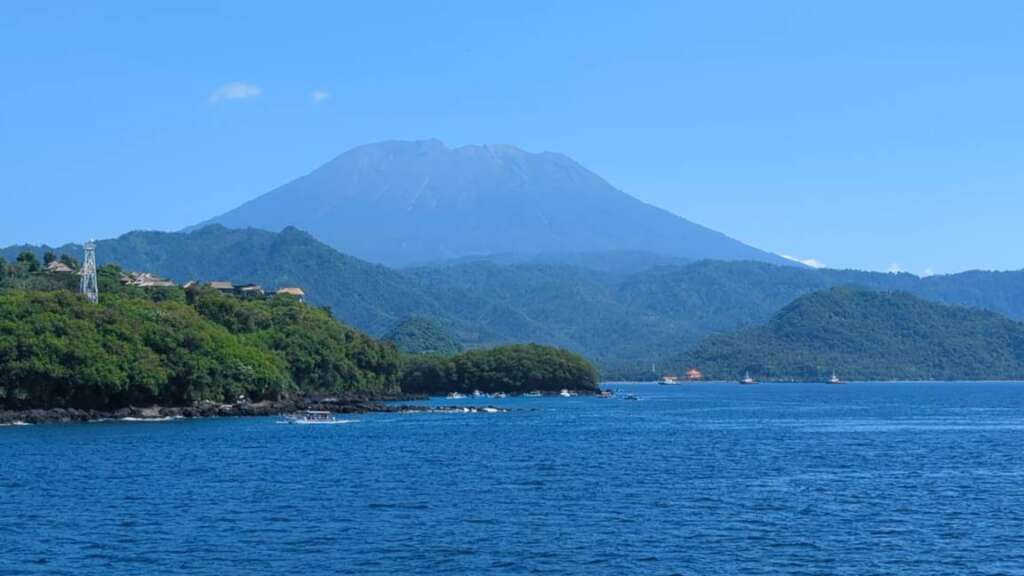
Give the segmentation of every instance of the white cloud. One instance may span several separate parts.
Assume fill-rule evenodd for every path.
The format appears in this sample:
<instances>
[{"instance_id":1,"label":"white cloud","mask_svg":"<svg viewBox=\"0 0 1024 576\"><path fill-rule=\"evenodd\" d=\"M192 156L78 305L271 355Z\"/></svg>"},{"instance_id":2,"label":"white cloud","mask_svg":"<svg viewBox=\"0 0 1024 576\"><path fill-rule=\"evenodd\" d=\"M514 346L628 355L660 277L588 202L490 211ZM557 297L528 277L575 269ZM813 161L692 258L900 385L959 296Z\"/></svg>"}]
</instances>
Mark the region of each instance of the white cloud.
<instances>
[{"instance_id":1,"label":"white cloud","mask_svg":"<svg viewBox=\"0 0 1024 576\"><path fill-rule=\"evenodd\" d=\"M330 98L330 93L324 90L315 90L310 94L310 98L313 103L319 103L326 100Z\"/></svg>"},{"instance_id":2,"label":"white cloud","mask_svg":"<svg viewBox=\"0 0 1024 576\"><path fill-rule=\"evenodd\" d=\"M892 263L888 269L887 271L890 273L895 274L902 273L903 271L902 267L897 263Z\"/></svg>"},{"instance_id":3,"label":"white cloud","mask_svg":"<svg viewBox=\"0 0 1024 576\"><path fill-rule=\"evenodd\" d=\"M807 259L803 259L783 254L781 256L786 259L803 264L812 268L818 269L827 267L824 263L813 258Z\"/></svg>"},{"instance_id":4,"label":"white cloud","mask_svg":"<svg viewBox=\"0 0 1024 576\"><path fill-rule=\"evenodd\" d=\"M931 267L927 267L922 273L922 277L927 277L932 276L935 274L933 268Z\"/></svg>"},{"instance_id":5,"label":"white cloud","mask_svg":"<svg viewBox=\"0 0 1024 576\"><path fill-rule=\"evenodd\" d=\"M231 82L218 87L209 97L209 103L215 104L225 100L235 100L255 97L260 95L262 91L260 87L255 85L242 82Z\"/></svg>"}]
</instances>

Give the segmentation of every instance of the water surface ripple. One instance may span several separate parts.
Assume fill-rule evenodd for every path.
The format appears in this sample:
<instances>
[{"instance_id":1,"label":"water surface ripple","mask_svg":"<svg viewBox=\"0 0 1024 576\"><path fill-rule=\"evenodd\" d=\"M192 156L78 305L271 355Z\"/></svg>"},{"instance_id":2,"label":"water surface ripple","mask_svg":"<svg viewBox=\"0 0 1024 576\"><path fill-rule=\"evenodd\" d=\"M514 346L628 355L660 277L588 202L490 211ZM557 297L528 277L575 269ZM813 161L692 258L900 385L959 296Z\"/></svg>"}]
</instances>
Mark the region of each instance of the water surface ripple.
<instances>
[{"instance_id":1,"label":"water surface ripple","mask_svg":"<svg viewBox=\"0 0 1024 576\"><path fill-rule=\"evenodd\" d=\"M84 424L0 428L0 574L152 574L227 575L261 573L398 574L830 574L845 575L1024 574L1024 384L922 384L629 386L641 401L559 398L493 400L518 410L505 414L454 414L364 415L352 424L320 427L278 425L275 418Z\"/></svg>"}]
</instances>

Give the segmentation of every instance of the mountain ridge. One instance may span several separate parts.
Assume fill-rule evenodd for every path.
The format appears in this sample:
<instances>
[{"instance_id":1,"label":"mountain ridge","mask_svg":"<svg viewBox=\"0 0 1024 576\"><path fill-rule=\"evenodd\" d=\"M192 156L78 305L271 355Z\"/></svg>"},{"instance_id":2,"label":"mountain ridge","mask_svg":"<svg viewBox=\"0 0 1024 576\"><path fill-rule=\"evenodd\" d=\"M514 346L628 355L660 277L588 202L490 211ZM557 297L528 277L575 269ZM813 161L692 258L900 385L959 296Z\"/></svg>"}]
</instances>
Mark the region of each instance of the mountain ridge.
<instances>
[{"instance_id":1,"label":"mountain ridge","mask_svg":"<svg viewBox=\"0 0 1024 576\"><path fill-rule=\"evenodd\" d=\"M701 261L676 265L655 256L632 267L619 264L608 267L599 255L535 260L474 260L396 270L339 253L307 233L290 227L279 234L255 229L237 230L216 225L191 233L135 232L98 243L99 263L118 263L130 270L152 272L182 282L195 279L261 283L270 288L296 284L305 290L309 304L330 307L337 319L377 337L413 316L429 317L467 348L531 342L561 346L585 355L599 365L606 377L649 378L651 362L662 364L711 335L757 326L801 295L837 286L857 286L874 290L902 290L938 302L989 309L1017 320L1024 320L1024 272L970 272L957 275L920 278L912 275L786 267L757 262ZM27 247L41 257L45 248L18 246L0 250L9 262ZM80 246L69 245L52 250L81 258Z\"/></svg>"},{"instance_id":2,"label":"mountain ridge","mask_svg":"<svg viewBox=\"0 0 1024 576\"><path fill-rule=\"evenodd\" d=\"M449 148L438 140L410 141L393 140L355 147L308 173L201 224L219 223L236 229L249 227L278 231L290 225L307 231L334 248L369 261L399 266L499 253L534 254L553 252L645 251L689 259L760 260L782 265L801 266L780 256L759 250L627 194L564 154L552 152L531 153L509 145L471 145Z\"/></svg>"}]
</instances>

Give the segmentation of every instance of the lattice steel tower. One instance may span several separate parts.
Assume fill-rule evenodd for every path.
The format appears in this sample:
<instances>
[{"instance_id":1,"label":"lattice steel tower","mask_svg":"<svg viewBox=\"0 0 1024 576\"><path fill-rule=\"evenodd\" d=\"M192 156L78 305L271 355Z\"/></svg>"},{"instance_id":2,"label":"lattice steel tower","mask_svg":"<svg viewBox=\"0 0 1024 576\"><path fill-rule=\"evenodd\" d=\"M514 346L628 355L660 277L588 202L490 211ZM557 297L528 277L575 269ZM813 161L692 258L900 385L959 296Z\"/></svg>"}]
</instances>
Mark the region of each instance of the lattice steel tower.
<instances>
[{"instance_id":1,"label":"lattice steel tower","mask_svg":"<svg viewBox=\"0 0 1024 576\"><path fill-rule=\"evenodd\" d=\"M84 247L84 260L81 272L81 292L91 303L98 303L99 297L95 253L96 245L94 241L88 241Z\"/></svg>"}]
</instances>

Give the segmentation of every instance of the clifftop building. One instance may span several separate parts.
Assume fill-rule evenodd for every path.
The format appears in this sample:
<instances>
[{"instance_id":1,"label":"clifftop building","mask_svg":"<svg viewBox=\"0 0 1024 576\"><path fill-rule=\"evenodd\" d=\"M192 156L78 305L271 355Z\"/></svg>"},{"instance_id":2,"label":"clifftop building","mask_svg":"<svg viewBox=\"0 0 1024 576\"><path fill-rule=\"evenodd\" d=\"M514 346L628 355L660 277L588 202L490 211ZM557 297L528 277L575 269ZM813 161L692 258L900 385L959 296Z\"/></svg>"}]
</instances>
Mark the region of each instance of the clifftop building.
<instances>
[{"instance_id":1,"label":"clifftop building","mask_svg":"<svg viewBox=\"0 0 1024 576\"><path fill-rule=\"evenodd\" d=\"M45 271L52 273L64 273L68 274L76 272L73 269L64 263L58 260L54 260L56 261L51 262L45 266Z\"/></svg>"}]
</instances>

